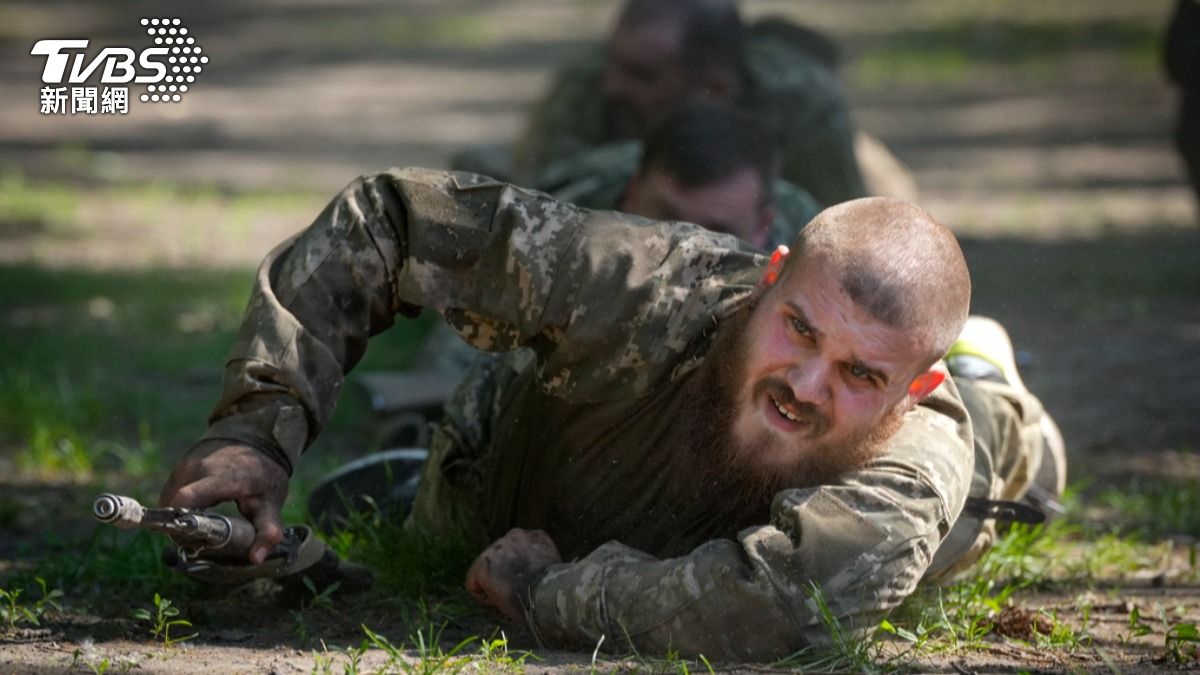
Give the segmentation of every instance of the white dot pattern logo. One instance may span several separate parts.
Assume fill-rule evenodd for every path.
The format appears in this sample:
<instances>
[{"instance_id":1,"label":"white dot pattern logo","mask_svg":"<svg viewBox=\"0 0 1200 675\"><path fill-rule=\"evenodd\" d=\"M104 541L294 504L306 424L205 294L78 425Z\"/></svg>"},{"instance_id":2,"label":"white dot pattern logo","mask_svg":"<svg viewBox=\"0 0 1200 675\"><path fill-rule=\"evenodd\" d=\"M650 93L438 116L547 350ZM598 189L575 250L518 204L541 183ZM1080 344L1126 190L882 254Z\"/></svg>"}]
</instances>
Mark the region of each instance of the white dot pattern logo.
<instances>
[{"instance_id":1,"label":"white dot pattern logo","mask_svg":"<svg viewBox=\"0 0 1200 675\"><path fill-rule=\"evenodd\" d=\"M148 17L140 19L140 24L145 28L147 35L151 36L155 45L161 46L171 54L166 60L169 65L168 73L162 81L170 84L147 85L146 92L138 97L143 102L177 103L182 101L182 94L189 90L188 85L175 83L194 83L195 75L202 71L200 64L206 64L210 61L207 56L196 56L202 53L202 47L198 44L188 28L182 26L182 19L175 17Z\"/></svg>"}]
</instances>

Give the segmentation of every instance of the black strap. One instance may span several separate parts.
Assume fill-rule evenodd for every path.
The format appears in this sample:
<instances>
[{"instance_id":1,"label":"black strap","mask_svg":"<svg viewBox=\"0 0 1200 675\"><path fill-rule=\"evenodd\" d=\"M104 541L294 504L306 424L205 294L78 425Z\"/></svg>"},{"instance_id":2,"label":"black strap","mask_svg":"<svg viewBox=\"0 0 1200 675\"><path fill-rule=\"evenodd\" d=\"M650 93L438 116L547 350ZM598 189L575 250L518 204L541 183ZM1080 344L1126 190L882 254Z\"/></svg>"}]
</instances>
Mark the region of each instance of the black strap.
<instances>
[{"instance_id":1,"label":"black strap","mask_svg":"<svg viewBox=\"0 0 1200 675\"><path fill-rule=\"evenodd\" d=\"M992 518L998 520L1031 524L1040 524L1046 522L1046 515L1044 511L1024 503L1009 501L996 501L973 497L968 497L962 514L982 519Z\"/></svg>"}]
</instances>

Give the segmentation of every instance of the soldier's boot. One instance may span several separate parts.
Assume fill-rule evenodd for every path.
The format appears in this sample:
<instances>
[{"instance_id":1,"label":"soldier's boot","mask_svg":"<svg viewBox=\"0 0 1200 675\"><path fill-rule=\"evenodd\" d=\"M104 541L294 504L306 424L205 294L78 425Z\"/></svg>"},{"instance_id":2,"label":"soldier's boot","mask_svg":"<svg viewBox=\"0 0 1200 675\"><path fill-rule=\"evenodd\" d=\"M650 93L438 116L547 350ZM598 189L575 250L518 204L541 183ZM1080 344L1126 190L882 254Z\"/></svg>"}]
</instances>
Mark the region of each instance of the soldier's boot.
<instances>
[{"instance_id":1,"label":"soldier's boot","mask_svg":"<svg viewBox=\"0 0 1200 675\"><path fill-rule=\"evenodd\" d=\"M970 316L959 338L950 349L945 360L949 370L956 377L1005 383L1024 392L1028 391L1018 371L1012 343L1005 329L995 320L980 316ZM1062 514L1063 508L1059 501L1066 488L1067 462L1064 442L1060 430L1048 412L1043 411L1040 420L1043 443L1041 462L1024 500L1050 516Z\"/></svg>"}]
</instances>

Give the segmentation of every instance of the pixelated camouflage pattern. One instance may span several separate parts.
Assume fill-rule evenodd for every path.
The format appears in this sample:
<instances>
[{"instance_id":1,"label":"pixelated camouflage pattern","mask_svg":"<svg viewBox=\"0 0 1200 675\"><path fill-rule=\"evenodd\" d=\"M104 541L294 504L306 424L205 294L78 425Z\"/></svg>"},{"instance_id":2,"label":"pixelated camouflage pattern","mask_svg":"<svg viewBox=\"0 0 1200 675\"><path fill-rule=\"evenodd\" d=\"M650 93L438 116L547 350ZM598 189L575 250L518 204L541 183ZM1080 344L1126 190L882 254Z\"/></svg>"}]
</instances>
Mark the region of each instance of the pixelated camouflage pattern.
<instances>
[{"instance_id":1,"label":"pixelated camouflage pattern","mask_svg":"<svg viewBox=\"0 0 1200 675\"><path fill-rule=\"evenodd\" d=\"M707 353L714 321L731 313L750 293L766 260L740 248L737 239L685 224L658 223L608 212L589 212L477 176L414 169L390 171L355 181L334 199L310 227L272 252L263 263L233 352L226 366L224 391L212 414L208 436L253 444L293 465L329 419L346 374L362 356L369 336L389 327L397 313L412 315L420 307L437 307L465 340L482 349L503 350L527 344L536 355L536 363L499 376L533 378L524 389L549 405L604 405L653 395L692 373ZM657 559L617 542L602 544L576 561L553 566L531 592L529 619L541 638L558 645L594 646L602 635L619 648L628 643L647 653L706 654L709 658L759 660L779 657L825 637L807 584L818 583L834 612L864 626L911 593L964 504L973 470L972 430L955 387L950 381L914 410L874 462L834 484L776 494L765 522L730 538L707 541L675 557ZM440 490L425 506L450 505L460 498L446 471L522 471L522 467L488 466L488 455L469 456L503 431L486 427L485 419L510 427L521 420L523 410L480 409L503 397L480 391L440 433L434 446L455 443L469 450L448 465L434 452L421 490ZM490 535L469 503L458 515L481 539Z\"/></svg>"},{"instance_id":2,"label":"pixelated camouflage pattern","mask_svg":"<svg viewBox=\"0 0 1200 675\"><path fill-rule=\"evenodd\" d=\"M462 339L478 349L501 352L529 345L538 355L539 378L546 392L573 401L605 400L643 394L655 384L696 367L706 340L687 326L706 325L714 313L743 297L756 281L748 276L734 285L734 272L749 276L760 258L735 238L686 224L666 225L622 214L586 211L479 175L416 170L395 170L355 181L329 204L312 226L271 252L261 266L225 376L224 391L211 416L207 438L240 438L293 463L329 420L346 372L363 356L368 337L391 326L397 313L414 314L421 307L438 308Z\"/></svg>"},{"instance_id":3,"label":"pixelated camouflage pattern","mask_svg":"<svg viewBox=\"0 0 1200 675\"><path fill-rule=\"evenodd\" d=\"M541 174L530 183L531 187L547 192L557 199L590 209L617 210L629 180L636 172L641 158L642 146L641 141L630 140L609 143L551 163ZM784 180L775 180L772 186L772 199L777 211L771 227L769 247L791 243L802 229L822 208L806 191Z\"/></svg>"},{"instance_id":4,"label":"pixelated camouflage pattern","mask_svg":"<svg viewBox=\"0 0 1200 675\"><path fill-rule=\"evenodd\" d=\"M549 193L558 200L595 210L618 210L627 184L636 171L641 157L642 145L640 141L629 140L609 143L554 162L528 185L532 188ZM772 189L772 198L776 213L770 229L769 248L792 242L804 226L821 210L821 206L805 191L784 180L775 180ZM445 324L438 324L423 343L415 360L424 369L456 376L462 375L478 356L479 352L457 337L452 329Z\"/></svg>"},{"instance_id":5,"label":"pixelated camouflage pattern","mask_svg":"<svg viewBox=\"0 0 1200 675\"><path fill-rule=\"evenodd\" d=\"M583 647L604 637L619 649L627 647L694 654L724 659L759 661L780 658L828 637L808 584L818 584L832 611L853 626L869 627L914 590L964 501L972 470L970 430L950 384L925 405L914 410L877 460L832 485L781 491L772 502L767 523L742 530L735 539L707 541L683 556L659 561L618 543L607 544L577 562L552 567L533 593L531 615L544 640Z\"/></svg>"},{"instance_id":6,"label":"pixelated camouflage pattern","mask_svg":"<svg viewBox=\"0 0 1200 675\"><path fill-rule=\"evenodd\" d=\"M743 91L735 106L757 122L771 140L782 163L781 178L808 192L821 204L830 205L865 195L865 188L854 153L854 130L845 96L836 75L826 65L788 37L785 31L751 29L746 52ZM513 166L518 183L534 178L552 162L605 143L620 140L611 129L602 92L604 50L597 49L557 72L546 96L534 105L526 131L514 147Z\"/></svg>"},{"instance_id":7,"label":"pixelated camouflage pattern","mask_svg":"<svg viewBox=\"0 0 1200 675\"><path fill-rule=\"evenodd\" d=\"M982 380L957 380L961 397L971 420L974 433L975 466L968 497L986 500L1019 501L1033 483L1044 455L1044 442L1041 421L1044 411L1039 400L1027 391L1004 383ZM981 518L964 513L954 524L953 529L940 546L925 576L926 581L939 583L951 581L969 569L990 547L997 535L995 520Z\"/></svg>"}]
</instances>

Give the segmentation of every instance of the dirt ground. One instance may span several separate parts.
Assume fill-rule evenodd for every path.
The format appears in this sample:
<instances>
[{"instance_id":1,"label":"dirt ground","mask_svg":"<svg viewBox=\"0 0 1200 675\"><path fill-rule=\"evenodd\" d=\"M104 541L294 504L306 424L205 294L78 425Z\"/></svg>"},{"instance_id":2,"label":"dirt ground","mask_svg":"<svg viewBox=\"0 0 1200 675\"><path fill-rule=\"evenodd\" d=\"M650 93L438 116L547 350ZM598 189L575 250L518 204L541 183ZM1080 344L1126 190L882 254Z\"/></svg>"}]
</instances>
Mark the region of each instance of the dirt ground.
<instances>
[{"instance_id":1,"label":"dirt ground","mask_svg":"<svg viewBox=\"0 0 1200 675\"><path fill-rule=\"evenodd\" d=\"M746 2L747 16L781 12L828 31L847 49L846 78L858 123L883 140L914 175L924 206L961 234L976 285L974 310L1005 323L1022 353L1024 378L1059 421L1069 448L1072 478L1089 477L1094 485L1119 484L1133 477L1200 481L1200 226L1169 139L1175 98L1155 67L1102 39L1061 51L1041 45L1046 57L981 59L962 68L953 58L914 61L924 74L889 66L910 57L909 44L932 44L955 31L926 35L928 25L971 27L985 44L999 27L1053 25L1105 35L1123 26L1164 26L1171 3L1080 0L1060 3L842 0ZM192 181L227 195L262 189L302 194L276 217L254 222L236 248L211 239L181 250L170 225L193 216L164 207L161 232L129 229L119 208L103 203L85 247L0 228L0 260L60 266L249 265L316 212L322 201L359 173L394 165L444 166L451 151L471 143L504 141L517 133L525 106L539 93L551 68L603 33L616 3L539 0L285 2L192 4L179 11L213 60L183 104L151 106L137 103L120 119L38 115L39 61L27 55L33 40L78 35L117 45L140 39L136 20L162 12L161 4L135 0L116 7L79 1L11 0L0 8L0 171L74 183L84 192L97 186ZM136 661L134 672L313 672L319 663L310 646L299 648L292 615L259 600L228 599L212 604L202 640L168 649L147 642L133 622L74 615L0 644L0 672L85 672L103 659ZM1130 607L1161 604L1182 608L1180 616L1200 621L1200 587L1172 576L1189 565L1181 547L1161 562L1163 574L1117 588L1065 591L1039 599L1076 623L1087 605L1096 645L1071 653L1006 645L934 658L921 666L937 672L1067 671L1154 672L1166 668L1160 643L1125 638ZM352 613L312 617L308 630L331 646L359 643L362 623L383 630L399 621L383 606L366 602ZM531 671L587 671L592 655L539 652ZM447 628L454 635L489 634L487 619L471 616ZM363 658L364 670L387 659L377 649ZM648 669L645 664L605 662L604 668ZM80 499L64 488L47 499ZM529 639L508 626L515 645Z\"/></svg>"}]
</instances>

